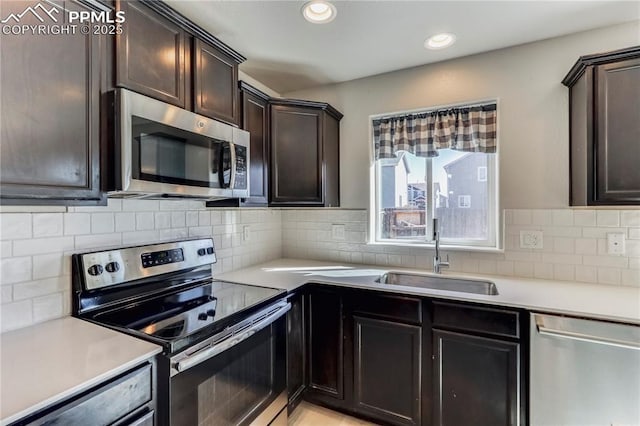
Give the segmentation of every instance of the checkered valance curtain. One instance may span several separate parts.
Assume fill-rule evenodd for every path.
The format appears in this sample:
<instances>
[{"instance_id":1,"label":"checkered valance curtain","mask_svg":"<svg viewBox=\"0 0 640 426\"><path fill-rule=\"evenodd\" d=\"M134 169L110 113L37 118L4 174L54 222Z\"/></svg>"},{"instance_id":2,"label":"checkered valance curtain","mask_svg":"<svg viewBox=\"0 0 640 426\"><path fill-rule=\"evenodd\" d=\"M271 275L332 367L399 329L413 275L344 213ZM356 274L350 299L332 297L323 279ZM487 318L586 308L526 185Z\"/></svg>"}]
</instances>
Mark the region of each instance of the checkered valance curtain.
<instances>
[{"instance_id":1,"label":"checkered valance curtain","mask_svg":"<svg viewBox=\"0 0 640 426\"><path fill-rule=\"evenodd\" d=\"M495 153L497 144L496 128L497 110L495 102L490 104L444 109L415 114L404 115L373 120L375 159L394 158L398 151L406 151L420 157L434 157L439 156L437 150L448 148L461 151L474 152Z\"/></svg>"}]
</instances>

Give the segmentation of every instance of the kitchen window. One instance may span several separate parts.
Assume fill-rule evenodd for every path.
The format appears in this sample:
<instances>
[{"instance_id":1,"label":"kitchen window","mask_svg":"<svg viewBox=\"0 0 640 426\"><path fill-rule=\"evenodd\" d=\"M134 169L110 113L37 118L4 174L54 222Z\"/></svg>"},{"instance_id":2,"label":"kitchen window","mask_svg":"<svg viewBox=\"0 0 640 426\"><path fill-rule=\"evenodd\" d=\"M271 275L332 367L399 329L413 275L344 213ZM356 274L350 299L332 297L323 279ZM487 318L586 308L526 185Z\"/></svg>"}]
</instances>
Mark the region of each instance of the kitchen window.
<instances>
[{"instance_id":1,"label":"kitchen window","mask_svg":"<svg viewBox=\"0 0 640 426\"><path fill-rule=\"evenodd\" d=\"M438 142L438 122L432 123L433 112L403 113L392 116L392 120L398 117L407 124L395 123L395 129L379 129L380 118L372 116L372 122L375 154L372 177L371 243L403 245L430 245L433 233L432 218L439 218L441 245L453 247L498 248L498 189L497 170L498 158L495 125L497 114L497 105L493 102L492 118L479 120L493 123L493 140L488 141L486 146L470 145L468 136L464 140L464 144L456 142L455 135L449 137L454 141L450 146ZM468 131L461 128L457 120L451 119L453 134ZM486 127L479 133L477 128L472 129L473 134L484 134ZM451 113L453 107L447 107L445 115ZM424 120L420 123L414 120L414 116ZM480 121L474 117L471 121L475 124ZM472 107L457 107L466 111ZM435 136L430 136L433 129Z\"/></svg>"}]
</instances>

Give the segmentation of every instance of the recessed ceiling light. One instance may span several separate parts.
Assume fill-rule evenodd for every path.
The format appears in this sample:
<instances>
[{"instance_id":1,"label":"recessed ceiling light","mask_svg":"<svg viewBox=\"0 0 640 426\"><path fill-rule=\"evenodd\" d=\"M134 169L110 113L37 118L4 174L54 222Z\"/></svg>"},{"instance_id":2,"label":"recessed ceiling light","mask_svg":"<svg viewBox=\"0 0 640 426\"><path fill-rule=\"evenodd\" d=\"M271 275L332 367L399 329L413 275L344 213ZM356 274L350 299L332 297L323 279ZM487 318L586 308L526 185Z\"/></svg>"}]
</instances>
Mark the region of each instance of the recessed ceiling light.
<instances>
[{"instance_id":1,"label":"recessed ceiling light","mask_svg":"<svg viewBox=\"0 0 640 426\"><path fill-rule=\"evenodd\" d=\"M432 36L425 40L424 45L425 48L435 50L442 49L451 46L455 42L456 38L454 34L448 33L441 33Z\"/></svg>"},{"instance_id":2,"label":"recessed ceiling light","mask_svg":"<svg viewBox=\"0 0 640 426\"><path fill-rule=\"evenodd\" d=\"M307 3L303 6L302 13L306 20L313 23L320 24L331 22L335 17L337 13L336 7L330 2L323 0L314 0Z\"/></svg>"}]
</instances>

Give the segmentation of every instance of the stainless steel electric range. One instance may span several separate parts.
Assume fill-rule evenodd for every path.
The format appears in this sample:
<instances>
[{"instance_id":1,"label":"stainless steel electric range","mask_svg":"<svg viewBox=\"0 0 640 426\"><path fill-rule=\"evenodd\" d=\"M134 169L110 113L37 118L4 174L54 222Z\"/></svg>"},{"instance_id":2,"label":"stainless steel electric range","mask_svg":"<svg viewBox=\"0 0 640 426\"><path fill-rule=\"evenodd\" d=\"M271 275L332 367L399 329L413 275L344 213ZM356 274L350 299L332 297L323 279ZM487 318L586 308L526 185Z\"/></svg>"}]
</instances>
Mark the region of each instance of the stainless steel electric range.
<instances>
[{"instance_id":1,"label":"stainless steel electric range","mask_svg":"<svg viewBox=\"0 0 640 426\"><path fill-rule=\"evenodd\" d=\"M210 266L217 261L212 239L206 238L152 245L132 247L73 255L73 314L78 317L161 345L164 350L158 361L158 424L175 426L218 425L286 425L286 335L285 314L290 309L285 290L237 284L214 280Z\"/></svg>"}]
</instances>

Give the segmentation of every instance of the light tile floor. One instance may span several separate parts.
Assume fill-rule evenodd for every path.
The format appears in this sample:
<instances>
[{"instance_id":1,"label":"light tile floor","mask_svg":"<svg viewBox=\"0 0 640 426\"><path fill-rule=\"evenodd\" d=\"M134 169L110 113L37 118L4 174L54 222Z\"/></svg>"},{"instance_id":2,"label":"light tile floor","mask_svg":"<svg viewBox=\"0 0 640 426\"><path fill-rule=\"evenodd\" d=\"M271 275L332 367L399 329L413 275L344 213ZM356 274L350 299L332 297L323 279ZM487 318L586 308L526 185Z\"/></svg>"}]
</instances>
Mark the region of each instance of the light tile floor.
<instances>
[{"instance_id":1,"label":"light tile floor","mask_svg":"<svg viewBox=\"0 0 640 426\"><path fill-rule=\"evenodd\" d=\"M288 426L375 426L375 424L361 420L321 407L302 401L294 411L288 421Z\"/></svg>"}]
</instances>

